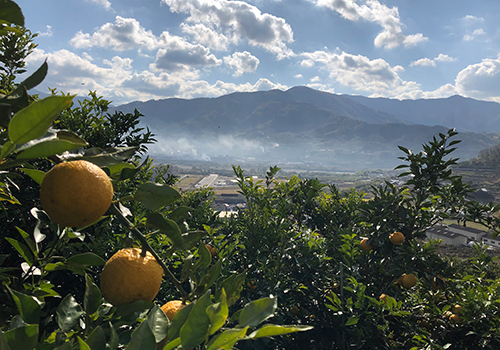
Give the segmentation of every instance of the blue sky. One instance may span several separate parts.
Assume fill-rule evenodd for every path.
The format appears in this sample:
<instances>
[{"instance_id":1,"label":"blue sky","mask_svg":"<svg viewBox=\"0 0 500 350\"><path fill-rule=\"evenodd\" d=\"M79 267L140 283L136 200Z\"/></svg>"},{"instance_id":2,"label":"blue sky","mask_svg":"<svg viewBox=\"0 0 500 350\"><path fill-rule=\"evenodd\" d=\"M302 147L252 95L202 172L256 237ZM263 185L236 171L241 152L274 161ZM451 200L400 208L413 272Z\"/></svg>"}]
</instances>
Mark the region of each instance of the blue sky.
<instances>
[{"instance_id":1,"label":"blue sky","mask_svg":"<svg viewBox=\"0 0 500 350\"><path fill-rule=\"evenodd\" d=\"M24 13L28 29L39 33L37 50L28 58L28 69L31 73L47 58L49 65L49 74L39 91L48 92L47 87L82 95L93 89L117 105L132 101L179 97L184 98L213 97L238 91L251 91L288 88L300 85L334 93L405 99L446 97L457 94L478 99L500 102L500 0L246 0L17 0Z\"/></svg>"}]
</instances>

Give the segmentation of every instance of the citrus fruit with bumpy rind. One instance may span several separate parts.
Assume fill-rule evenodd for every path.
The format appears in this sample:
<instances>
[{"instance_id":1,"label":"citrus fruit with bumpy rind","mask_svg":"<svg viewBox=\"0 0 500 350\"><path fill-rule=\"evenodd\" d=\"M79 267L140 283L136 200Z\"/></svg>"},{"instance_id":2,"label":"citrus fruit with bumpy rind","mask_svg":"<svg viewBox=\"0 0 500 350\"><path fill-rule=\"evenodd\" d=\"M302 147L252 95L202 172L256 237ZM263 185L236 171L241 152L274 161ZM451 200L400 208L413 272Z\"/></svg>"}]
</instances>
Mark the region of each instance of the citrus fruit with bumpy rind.
<instances>
[{"instance_id":1,"label":"citrus fruit with bumpy rind","mask_svg":"<svg viewBox=\"0 0 500 350\"><path fill-rule=\"evenodd\" d=\"M71 227L81 227L89 225L98 220L107 210L111 204L113 197L113 186L107 174L98 166L90 162L82 160L59 163L53 167L45 176L42 182L40 194L40 198L42 207L47 213L52 220L62 226Z\"/></svg>"},{"instance_id":2,"label":"citrus fruit with bumpy rind","mask_svg":"<svg viewBox=\"0 0 500 350\"><path fill-rule=\"evenodd\" d=\"M365 238L360 241L361 250L362 249L364 251L368 251L366 252L373 250L373 246L367 243L368 242L368 238Z\"/></svg>"},{"instance_id":3,"label":"citrus fruit with bumpy rind","mask_svg":"<svg viewBox=\"0 0 500 350\"><path fill-rule=\"evenodd\" d=\"M161 308L162 310L170 321L172 321L172 320L177 313L186 305L180 300L171 300L163 305Z\"/></svg>"},{"instance_id":4,"label":"citrus fruit with bumpy rind","mask_svg":"<svg viewBox=\"0 0 500 350\"><path fill-rule=\"evenodd\" d=\"M131 303L138 300L152 301L156 296L160 288L163 276L163 269L153 256L149 251L143 256L141 248L127 248L119 251L110 258L106 263L102 271L100 279L100 285L101 291L105 300L117 307L124 304Z\"/></svg>"},{"instance_id":5,"label":"citrus fruit with bumpy rind","mask_svg":"<svg viewBox=\"0 0 500 350\"><path fill-rule=\"evenodd\" d=\"M401 244L405 241L405 237L401 232L395 231L389 237L390 240L392 244L396 245L400 245Z\"/></svg>"},{"instance_id":6,"label":"citrus fruit with bumpy rind","mask_svg":"<svg viewBox=\"0 0 500 350\"><path fill-rule=\"evenodd\" d=\"M400 282L403 287L407 289L411 288L415 286L417 282L417 277L413 274L403 274L401 282Z\"/></svg>"}]
</instances>

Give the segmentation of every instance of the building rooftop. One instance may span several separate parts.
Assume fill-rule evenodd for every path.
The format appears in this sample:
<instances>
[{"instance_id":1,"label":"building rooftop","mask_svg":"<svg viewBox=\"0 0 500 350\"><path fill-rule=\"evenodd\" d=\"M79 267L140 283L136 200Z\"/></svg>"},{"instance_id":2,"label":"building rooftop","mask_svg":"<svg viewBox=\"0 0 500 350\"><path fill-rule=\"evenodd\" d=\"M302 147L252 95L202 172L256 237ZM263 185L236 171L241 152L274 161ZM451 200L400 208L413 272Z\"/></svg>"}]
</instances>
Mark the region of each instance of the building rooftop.
<instances>
[{"instance_id":1,"label":"building rooftop","mask_svg":"<svg viewBox=\"0 0 500 350\"><path fill-rule=\"evenodd\" d=\"M426 231L434 235L439 235L445 237L454 238L462 235L459 234L454 232L449 231L448 227L446 226L435 226L431 228Z\"/></svg>"},{"instance_id":2,"label":"building rooftop","mask_svg":"<svg viewBox=\"0 0 500 350\"><path fill-rule=\"evenodd\" d=\"M473 228L460 225L456 224L451 224L450 223L449 228L453 228L478 234L479 233L485 233L486 231Z\"/></svg>"}]
</instances>

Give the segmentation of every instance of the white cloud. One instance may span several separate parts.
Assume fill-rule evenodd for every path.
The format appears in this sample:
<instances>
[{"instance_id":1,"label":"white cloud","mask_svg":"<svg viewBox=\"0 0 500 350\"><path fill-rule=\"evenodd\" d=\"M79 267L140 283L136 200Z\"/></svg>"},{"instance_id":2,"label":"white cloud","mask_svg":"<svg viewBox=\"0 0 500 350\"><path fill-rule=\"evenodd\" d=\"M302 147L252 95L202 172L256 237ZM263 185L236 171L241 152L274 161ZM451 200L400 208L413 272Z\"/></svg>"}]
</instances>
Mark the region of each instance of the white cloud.
<instances>
[{"instance_id":1,"label":"white cloud","mask_svg":"<svg viewBox=\"0 0 500 350\"><path fill-rule=\"evenodd\" d=\"M108 0L86 0L95 3L99 5L108 10L111 9L111 2Z\"/></svg>"},{"instance_id":2,"label":"white cloud","mask_svg":"<svg viewBox=\"0 0 500 350\"><path fill-rule=\"evenodd\" d=\"M440 53L438 56L433 59L426 58L422 58L418 60L410 62L410 67L417 66L421 66L434 67L436 66L436 62L454 62L458 60L445 54Z\"/></svg>"},{"instance_id":3,"label":"white cloud","mask_svg":"<svg viewBox=\"0 0 500 350\"><path fill-rule=\"evenodd\" d=\"M39 32L38 34L42 37L52 37L53 35L52 27L49 25L47 25L46 28L46 32Z\"/></svg>"},{"instance_id":4,"label":"white cloud","mask_svg":"<svg viewBox=\"0 0 500 350\"><path fill-rule=\"evenodd\" d=\"M455 83L456 88L460 94L475 98L495 101L500 103L500 55L494 59L484 59L479 63L470 65L458 73Z\"/></svg>"},{"instance_id":5,"label":"white cloud","mask_svg":"<svg viewBox=\"0 0 500 350\"><path fill-rule=\"evenodd\" d=\"M485 35L486 34L483 29L475 29L472 34L468 34L464 35L463 40L466 41L471 41L475 39L479 36L481 35Z\"/></svg>"},{"instance_id":6,"label":"white cloud","mask_svg":"<svg viewBox=\"0 0 500 350\"><path fill-rule=\"evenodd\" d=\"M435 64L434 60L427 58L423 58L416 61L412 61L410 64L410 67L415 66L430 66L434 67L436 66L436 62Z\"/></svg>"},{"instance_id":7,"label":"white cloud","mask_svg":"<svg viewBox=\"0 0 500 350\"><path fill-rule=\"evenodd\" d=\"M200 24L217 32L222 32L229 42L236 42L242 39L246 39L250 45L259 46L267 50L276 54L279 59L293 56L293 52L285 45L293 41L293 32L290 26L283 18L277 17L267 13L263 13L256 7L245 2L236 0L232 1L226 0L161 0L169 6L172 12L189 13L187 20L188 23ZM193 31L188 25L187 29ZM202 37L198 34L198 38Z\"/></svg>"},{"instance_id":8,"label":"white cloud","mask_svg":"<svg viewBox=\"0 0 500 350\"><path fill-rule=\"evenodd\" d=\"M136 19L130 18L124 18L120 16L116 16L114 24L107 23L100 27L96 32L91 35L87 33L79 32L70 40L70 44L74 47L79 48L88 48L96 46L110 48L117 51L133 50L141 48L148 49L156 49L160 44L158 38L150 31L144 29Z\"/></svg>"},{"instance_id":9,"label":"white cloud","mask_svg":"<svg viewBox=\"0 0 500 350\"><path fill-rule=\"evenodd\" d=\"M182 23L181 26L182 31L187 34L192 35L195 41L196 42L215 50L219 50L226 51L229 44L238 42L236 38L231 38L223 34L218 32L212 28L207 26L203 23L199 23L192 25L186 23Z\"/></svg>"},{"instance_id":10,"label":"white cloud","mask_svg":"<svg viewBox=\"0 0 500 350\"><path fill-rule=\"evenodd\" d=\"M397 47L402 44L406 47L414 46L421 42L428 40L428 38L424 37L421 33L405 36L402 31L402 25L400 20L398 8L394 7L390 8L376 0L316 0L316 5L320 7L326 7L337 12L346 19L352 21L357 21L361 19L378 24L383 28L383 31L377 35L374 41L375 46L390 49Z\"/></svg>"},{"instance_id":11,"label":"white cloud","mask_svg":"<svg viewBox=\"0 0 500 350\"><path fill-rule=\"evenodd\" d=\"M294 78L301 79L299 78L303 78L303 75L301 74L298 74L294 75Z\"/></svg>"},{"instance_id":12,"label":"white cloud","mask_svg":"<svg viewBox=\"0 0 500 350\"><path fill-rule=\"evenodd\" d=\"M312 83L317 83L321 81L321 78L318 76L316 76L310 79L311 84Z\"/></svg>"},{"instance_id":13,"label":"white cloud","mask_svg":"<svg viewBox=\"0 0 500 350\"><path fill-rule=\"evenodd\" d=\"M462 20L469 23L480 22L484 22L484 18L480 17L477 17L472 15L467 15L463 17Z\"/></svg>"},{"instance_id":14,"label":"white cloud","mask_svg":"<svg viewBox=\"0 0 500 350\"><path fill-rule=\"evenodd\" d=\"M224 57L224 63L229 66L235 70L233 76L237 77L245 73L255 72L260 62L260 60L247 51L243 52L237 52L230 56Z\"/></svg>"},{"instance_id":15,"label":"white cloud","mask_svg":"<svg viewBox=\"0 0 500 350\"><path fill-rule=\"evenodd\" d=\"M374 94L382 94L386 96L394 96L407 91L411 91L419 88L418 83L404 81L398 76L397 72L401 70L399 65L397 69L392 68L384 59L377 59L373 60L361 55L354 55L343 52L339 53L334 53L323 51L315 51L317 52L304 53L300 55L305 59L300 64L305 67L310 67L317 65L328 72L330 78L340 84L357 91L362 91Z\"/></svg>"}]
</instances>

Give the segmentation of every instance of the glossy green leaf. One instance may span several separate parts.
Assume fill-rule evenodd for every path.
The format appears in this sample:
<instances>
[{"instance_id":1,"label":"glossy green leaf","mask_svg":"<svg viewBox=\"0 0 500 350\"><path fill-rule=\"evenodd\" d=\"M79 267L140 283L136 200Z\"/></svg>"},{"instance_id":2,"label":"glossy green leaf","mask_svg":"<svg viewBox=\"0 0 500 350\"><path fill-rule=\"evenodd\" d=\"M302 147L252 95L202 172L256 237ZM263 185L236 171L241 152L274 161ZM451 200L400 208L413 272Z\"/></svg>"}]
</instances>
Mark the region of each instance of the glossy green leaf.
<instances>
[{"instance_id":1,"label":"glossy green leaf","mask_svg":"<svg viewBox=\"0 0 500 350\"><path fill-rule=\"evenodd\" d=\"M270 337L287 334L296 332L307 331L315 328L311 326L299 326L301 325L293 326L286 326L267 324L260 328L249 335L248 337L253 339L265 337Z\"/></svg>"},{"instance_id":2,"label":"glossy green leaf","mask_svg":"<svg viewBox=\"0 0 500 350\"><path fill-rule=\"evenodd\" d=\"M156 341L154 336L149 326L148 322L142 322L136 329L132 334L131 340L129 344L126 349L129 350L139 350L152 349L156 349Z\"/></svg>"},{"instance_id":3,"label":"glossy green leaf","mask_svg":"<svg viewBox=\"0 0 500 350\"><path fill-rule=\"evenodd\" d=\"M41 185L44 177L45 177L46 173L42 171L37 169L33 169L23 168L24 169L19 169L28 175L31 178L38 184Z\"/></svg>"},{"instance_id":4,"label":"glossy green leaf","mask_svg":"<svg viewBox=\"0 0 500 350\"><path fill-rule=\"evenodd\" d=\"M203 236L204 236L208 233L205 231L192 231L181 235L183 240L182 245L182 249L187 250L192 248L198 244Z\"/></svg>"},{"instance_id":5,"label":"glossy green leaf","mask_svg":"<svg viewBox=\"0 0 500 350\"><path fill-rule=\"evenodd\" d=\"M53 349L54 350L73 350L73 349L70 343L68 342L69 343L65 343Z\"/></svg>"},{"instance_id":6,"label":"glossy green leaf","mask_svg":"<svg viewBox=\"0 0 500 350\"><path fill-rule=\"evenodd\" d=\"M38 324L40 319L41 311L40 303L38 301L35 297L28 295L12 290L8 288L17 307L20 315L25 323L30 324Z\"/></svg>"},{"instance_id":7,"label":"glossy green leaf","mask_svg":"<svg viewBox=\"0 0 500 350\"><path fill-rule=\"evenodd\" d=\"M91 349L94 350L106 350L106 338L105 333L102 327L98 326L93 330L91 334L87 337L86 342Z\"/></svg>"},{"instance_id":8,"label":"glossy green leaf","mask_svg":"<svg viewBox=\"0 0 500 350\"><path fill-rule=\"evenodd\" d=\"M81 159L86 160L95 164L101 167L109 167L126 161L135 155L137 151L137 147L117 147L104 150L97 148L93 148L87 149L84 155L80 157L76 157L72 159Z\"/></svg>"},{"instance_id":9,"label":"glossy green leaf","mask_svg":"<svg viewBox=\"0 0 500 350\"><path fill-rule=\"evenodd\" d=\"M226 299L226 295L224 290L222 290L221 295L220 301L218 303L210 305L207 309L206 312L210 319L210 325L211 323L209 334L212 335L222 327L226 321L229 313L228 307Z\"/></svg>"},{"instance_id":10,"label":"glossy green leaf","mask_svg":"<svg viewBox=\"0 0 500 350\"><path fill-rule=\"evenodd\" d=\"M9 124L8 132L10 140L15 144L22 144L37 138L43 137L47 132L52 123L62 111L70 107L73 97L74 96L50 96L41 100L33 102L32 104L16 113L11 120Z\"/></svg>"},{"instance_id":11,"label":"glossy green leaf","mask_svg":"<svg viewBox=\"0 0 500 350\"><path fill-rule=\"evenodd\" d=\"M225 290L227 297L227 301L228 307L232 305L240 298L240 294L243 288L243 284L246 278L246 273L244 272L237 275L233 274L222 282L221 287ZM221 289L219 289L216 296L216 300L220 300Z\"/></svg>"},{"instance_id":12,"label":"glossy green leaf","mask_svg":"<svg viewBox=\"0 0 500 350\"><path fill-rule=\"evenodd\" d=\"M29 147L25 148L17 157L17 159L34 159L47 157L73 150L86 146L87 146L87 142L72 132L60 130L55 133L49 133L49 136L45 137L34 142L32 141L27 144Z\"/></svg>"},{"instance_id":13,"label":"glossy green leaf","mask_svg":"<svg viewBox=\"0 0 500 350\"><path fill-rule=\"evenodd\" d=\"M171 241L173 245L177 247L181 247L183 243L182 235L180 230L177 224L172 220L165 218L159 213L152 213L147 216L147 223L148 225L157 229L166 234Z\"/></svg>"},{"instance_id":14,"label":"glossy green leaf","mask_svg":"<svg viewBox=\"0 0 500 350\"><path fill-rule=\"evenodd\" d=\"M29 90L35 87L41 83L43 81L47 74L48 70L48 65L46 61L45 61L36 71L27 78L21 82L11 95L17 95L22 93L24 89Z\"/></svg>"},{"instance_id":15,"label":"glossy green leaf","mask_svg":"<svg viewBox=\"0 0 500 350\"><path fill-rule=\"evenodd\" d=\"M181 222L187 218L187 214L191 211L192 211L192 208L184 206L180 206L175 209L169 214L169 218L176 222L176 223L180 224L180 222Z\"/></svg>"},{"instance_id":16,"label":"glossy green leaf","mask_svg":"<svg viewBox=\"0 0 500 350\"><path fill-rule=\"evenodd\" d=\"M250 327L254 327L260 324L260 323L273 316L275 311L277 307L277 298L261 298L263 299L256 300L249 303L244 307L239 317L239 326L244 327L248 326Z\"/></svg>"},{"instance_id":17,"label":"glossy green leaf","mask_svg":"<svg viewBox=\"0 0 500 350\"><path fill-rule=\"evenodd\" d=\"M89 345L78 336L78 338L77 336L79 346L79 350L93 350Z\"/></svg>"},{"instance_id":18,"label":"glossy green leaf","mask_svg":"<svg viewBox=\"0 0 500 350\"><path fill-rule=\"evenodd\" d=\"M118 317L124 317L132 314L138 312L142 312L153 307L153 303L151 302L146 301L142 300L138 300L132 303L122 305L118 307L116 313L115 311L115 316Z\"/></svg>"},{"instance_id":19,"label":"glossy green leaf","mask_svg":"<svg viewBox=\"0 0 500 350\"><path fill-rule=\"evenodd\" d=\"M180 344L181 346L181 340L179 337L169 342L163 347L163 350L171 350L177 348Z\"/></svg>"},{"instance_id":20,"label":"glossy green leaf","mask_svg":"<svg viewBox=\"0 0 500 350\"><path fill-rule=\"evenodd\" d=\"M193 348L201 344L207 336L210 328L210 319L206 311L208 307L212 304L210 291L207 291L201 298L196 301L194 306L188 317L187 321L182 327L180 331L181 344L185 348Z\"/></svg>"},{"instance_id":21,"label":"glossy green leaf","mask_svg":"<svg viewBox=\"0 0 500 350\"><path fill-rule=\"evenodd\" d=\"M206 289L211 287L219 277L222 269L222 260L218 260L210 269L206 275L202 278L199 284L199 286L200 286Z\"/></svg>"},{"instance_id":22,"label":"glossy green leaf","mask_svg":"<svg viewBox=\"0 0 500 350\"><path fill-rule=\"evenodd\" d=\"M194 271L197 271L205 268L209 266L211 262L212 259L211 254L203 243L200 243L200 245L198 249L198 253L200 256L194 266Z\"/></svg>"},{"instance_id":23,"label":"glossy green leaf","mask_svg":"<svg viewBox=\"0 0 500 350\"><path fill-rule=\"evenodd\" d=\"M346 321L346 326L355 325L358 323L359 319L358 317L352 316Z\"/></svg>"},{"instance_id":24,"label":"glossy green leaf","mask_svg":"<svg viewBox=\"0 0 500 350\"><path fill-rule=\"evenodd\" d=\"M91 277L87 273L86 278L86 288L84 296L84 309L87 315L91 315L95 313L98 309L101 304L102 298L101 292L95 283L93 282Z\"/></svg>"},{"instance_id":25,"label":"glossy green leaf","mask_svg":"<svg viewBox=\"0 0 500 350\"><path fill-rule=\"evenodd\" d=\"M12 238L6 236L5 240L7 240L18 252L30 266L33 264L33 260L34 258L32 253L30 249L25 245Z\"/></svg>"},{"instance_id":26,"label":"glossy green leaf","mask_svg":"<svg viewBox=\"0 0 500 350\"><path fill-rule=\"evenodd\" d=\"M158 209L171 204L181 197L178 191L171 187L167 185L149 182L141 185L137 190L134 195L134 199L144 205L147 209L154 210Z\"/></svg>"},{"instance_id":27,"label":"glossy green leaf","mask_svg":"<svg viewBox=\"0 0 500 350\"><path fill-rule=\"evenodd\" d=\"M57 318L57 322L60 329L64 332L69 332L74 326L78 324L80 318L84 313L81 307L72 295L68 294L61 302L58 307L56 311Z\"/></svg>"},{"instance_id":28,"label":"glossy green leaf","mask_svg":"<svg viewBox=\"0 0 500 350\"><path fill-rule=\"evenodd\" d=\"M183 308L177 312L177 313L172 320L169 331L168 332L168 338L171 339L175 339L179 337L180 330L187 320L190 313L194 306L194 304L192 303L187 305Z\"/></svg>"},{"instance_id":29,"label":"glossy green leaf","mask_svg":"<svg viewBox=\"0 0 500 350\"><path fill-rule=\"evenodd\" d=\"M38 342L38 327L37 323L32 325L26 325L25 327L21 327L9 330L0 335L3 339L3 343L8 345L10 350L33 350L36 346ZM0 339L0 346L2 342Z\"/></svg>"},{"instance_id":30,"label":"glossy green leaf","mask_svg":"<svg viewBox=\"0 0 500 350\"><path fill-rule=\"evenodd\" d=\"M12 142L10 141L8 141L3 144L0 155L0 159L2 159L2 160L6 157L16 149L16 145Z\"/></svg>"},{"instance_id":31,"label":"glossy green leaf","mask_svg":"<svg viewBox=\"0 0 500 350\"><path fill-rule=\"evenodd\" d=\"M111 322L109 322L110 335L109 346L110 350L114 350L118 348L119 344L119 337L116 331Z\"/></svg>"},{"instance_id":32,"label":"glossy green leaf","mask_svg":"<svg viewBox=\"0 0 500 350\"><path fill-rule=\"evenodd\" d=\"M36 257L38 256L38 254L35 242L33 241L28 233L18 227L15 227L23 238L28 247L31 251L35 258Z\"/></svg>"},{"instance_id":33,"label":"glossy green leaf","mask_svg":"<svg viewBox=\"0 0 500 350\"><path fill-rule=\"evenodd\" d=\"M66 261L66 263L70 263L78 264L86 266L102 266L105 264L105 260L95 254L90 252L80 254L69 257Z\"/></svg>"},{"instance_id":34,"label":"glossy green leaf","mask_svg":"<svg viewBox=\"0 0 500 350\"><path fill-rule=\"evenodd\" d=\"M6 0L2 0L0 3L0 20L3 21L21 26L24 26L24 17L22 12L20 8L14 1Z\"/></svg>"},{"instance_id":35,"label":"glossy green leaf","mask_svg":"<svg viewBox=\"0 0 500 350\"><path fill-rule=\"evenodd\" d=\"M158 343L167 337L170 324L169 320L161 309L161 308L156 305L154 306L148 315L146 322L148 322L150 330L151 330L155 338L157 343Z\"/></svg>"},{"instance_id":36,"label":"glossy green leaf","mask_svg":"<svg viewBox=\"0 0 500 350\"><path fill-rule=\"evenodd\" d=\"M233 329L229 329L223 332L211 340L208 345L208 350L231 350L238 340L240 340L244 338L249 327L247 327L240 329L237 328Z\"/></svg>"}]
</instances>

